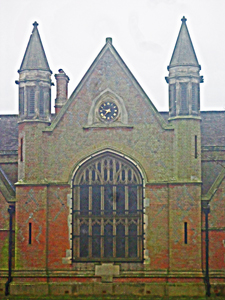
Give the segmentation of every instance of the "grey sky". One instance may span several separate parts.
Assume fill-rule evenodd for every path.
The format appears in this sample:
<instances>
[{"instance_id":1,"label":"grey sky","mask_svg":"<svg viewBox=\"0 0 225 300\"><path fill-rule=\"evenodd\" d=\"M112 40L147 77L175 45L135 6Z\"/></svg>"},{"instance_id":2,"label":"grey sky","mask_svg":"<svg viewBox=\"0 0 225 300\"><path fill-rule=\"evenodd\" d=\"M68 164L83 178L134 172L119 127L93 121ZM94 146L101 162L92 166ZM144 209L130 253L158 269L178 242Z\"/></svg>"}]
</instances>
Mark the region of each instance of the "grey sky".
<instances>
[{"instance_id":1,"label":"grey sky","mask_svg":"<svg viewBox=\"0 0 225 300\"><path fill-rule=\"evenodd\" d=\"M112 37L114 46L159 111L168 110L168 86L164 79L168 74L167 69L181 24L181 19L184 15L187 19L187 24L197 56L198 60L202 67L201 73L204 77L204 82L201 86L201 110L225 110L225 85L224 81L225 75L225 23L224 19L225 7L225 0L0 0L0 58L1 62L0 83L0 114L13 114L18 112L18 86L14 83L18 78L18 71L33 27L32 23L36 20L39 24L38 28L52 73L57 73L59 68L63 68L70 78L69 89L69 95L71 94L105 43L105 37ZM52 90L52 102L55 98L55 86ZM53 74L52 81L56 82Z\"/></svg>"}]
</instances>

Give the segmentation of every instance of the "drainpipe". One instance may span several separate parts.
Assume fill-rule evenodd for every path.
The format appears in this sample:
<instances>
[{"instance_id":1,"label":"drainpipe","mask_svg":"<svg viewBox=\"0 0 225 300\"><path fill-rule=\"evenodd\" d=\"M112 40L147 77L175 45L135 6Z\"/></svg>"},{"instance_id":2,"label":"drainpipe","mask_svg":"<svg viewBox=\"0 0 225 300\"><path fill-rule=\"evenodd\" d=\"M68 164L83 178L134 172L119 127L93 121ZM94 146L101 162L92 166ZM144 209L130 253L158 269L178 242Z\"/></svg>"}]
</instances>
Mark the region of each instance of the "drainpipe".
<instances>
[{"instance_id":1,"label":"drainpipe","mask_svg":"<svg viewBox=\"0 0 225 300\"><path fill-rule=\"evenodd\" d=\"M210 292L211 284L210 286L209 273L209 232L208 219L208 215L210 212L210 207L208 203L207 202L207 206L203 207L203 211L205 215L205 255L206 259L205 266L205 278L204 278L206 286L206 296L210 297L211 293Z\"/></svg>"},{"instance_id":2,"label":"drainpipe","mask_svg":"<svg viewBox=\"0 0 225 300\"><path fill-rule=\"evenodd\" d=\"M8 254L8 279L6 283L5 284L5 295L9 295L9 292L10 284L12 280L12 255L13 237L13 215L15 212L15 206L13 205L9 205L8 211L9 215L9 237Z\"/></svg>"}]
</instances>

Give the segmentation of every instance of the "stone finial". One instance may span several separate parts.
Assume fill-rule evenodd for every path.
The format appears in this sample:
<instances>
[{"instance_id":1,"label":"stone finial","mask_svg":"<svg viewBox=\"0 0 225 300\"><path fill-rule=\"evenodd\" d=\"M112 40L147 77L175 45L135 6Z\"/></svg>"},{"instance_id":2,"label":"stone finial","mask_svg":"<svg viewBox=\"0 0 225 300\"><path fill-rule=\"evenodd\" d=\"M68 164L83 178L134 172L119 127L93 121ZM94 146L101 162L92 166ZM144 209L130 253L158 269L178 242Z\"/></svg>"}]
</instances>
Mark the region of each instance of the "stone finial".
<instances>
[{"instance_id":1,"label":"stone finial","mask_svg":"<svg viewBox=\"0 0 225 300\"><path fill-rule=\"evenodd\" d=\"M33 24L34 27L37 27L39 24L35 21Z\"/></svg>"},{"instance_id":2,"label":"stone finial","mask_svg":"<svg viewBox=\"0 0 225 300\"><path fill-rule=\"evenodd\" d=\"M184 15L183 18L180 20L184 23L186 23L187 20Z\"/></svg>"}]
</instances>

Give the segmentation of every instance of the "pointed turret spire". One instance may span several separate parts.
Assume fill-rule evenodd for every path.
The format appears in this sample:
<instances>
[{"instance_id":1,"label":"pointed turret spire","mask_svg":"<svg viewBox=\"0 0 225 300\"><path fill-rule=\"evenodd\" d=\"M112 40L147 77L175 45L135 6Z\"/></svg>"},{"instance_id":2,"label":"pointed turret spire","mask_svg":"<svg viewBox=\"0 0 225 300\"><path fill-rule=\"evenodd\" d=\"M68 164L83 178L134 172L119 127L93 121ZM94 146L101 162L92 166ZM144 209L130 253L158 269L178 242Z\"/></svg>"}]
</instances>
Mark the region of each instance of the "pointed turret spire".
<instances>
[{"instance_id":1,"label":"pointed turret spire","mask_svg":"<svg viewBox=\"0 0 225 300\"><path fill-rule=\"evenodd\" d=\"M38 23L35 21L33 24L33 28L22 62L21 66L18 72L19 74L19 81L15 81L19 86L19 116L21 122L25 120L30 120L41 122L49 122L51 118L51 84L52 86L51 77L52 72L49 67L48 63L41 40L37 27Z\"/></svg>"},{"instance_id":2,"label":"pointed turret spire","mask_svg":"<svg viewBox=\"0 0 225 300\"><path fill-rule=\"evenodd\" d=\"M195 66L200 68L191 39L189 33L186 23L187 19L184 17L181 19L182 23L178 37L176 43L170 63L168 68L174 67L177 66Z\"/></svg>"},{"instance_id":3,"label":"pointed turret spire","mask_svg":"<svg viewBox=\"0 0 225 300\"><path fill-rule=\"evenodd\" d=\"M35 21L33 24L34 27L28 43L22 63L19 72L26 70L38 70L51 71L49 67L48 63L43 46L41 40L37 27L38 23Z\"/></svg>"},{"instance_id":4,"label":"pointed turret spire","mask_svg":"<svg viewBox=\"0 0 225 300\"><path fill-rule=\"evenodd\" d=\"M200 90L199 85L203 80L203 76L200 76L199 71L200 73L201 68L198 62L195 52L188 30L186 23L186 18L184 17L181 19L182 23L179 33L170 63L168 67L169 75L166 80L169 85L169 104L170 116L171 118L191 116L194 118L200 116Z\"/></svg>"}]
</instances>

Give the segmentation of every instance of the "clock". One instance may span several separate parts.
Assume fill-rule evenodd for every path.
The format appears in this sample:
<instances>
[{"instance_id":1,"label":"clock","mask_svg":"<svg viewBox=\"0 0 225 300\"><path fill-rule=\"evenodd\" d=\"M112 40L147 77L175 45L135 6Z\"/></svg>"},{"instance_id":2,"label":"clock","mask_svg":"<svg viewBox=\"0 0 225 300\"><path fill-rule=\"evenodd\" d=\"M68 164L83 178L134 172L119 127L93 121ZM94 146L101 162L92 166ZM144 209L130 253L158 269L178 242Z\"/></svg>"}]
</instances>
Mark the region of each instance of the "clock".
<instances>
[{"instance_id":1,"label":"clock","mask_svg":"<svg viewBox=\"0 0 225 300\"><path fill-rule=\"evenodd\" d=\"M116 104L114 102L110 101L106 101L102 103L99 108L99 115L101 120L108 122L114 121L117 118L118 114L118 108Z\"/></svg>"}]
</instances>

